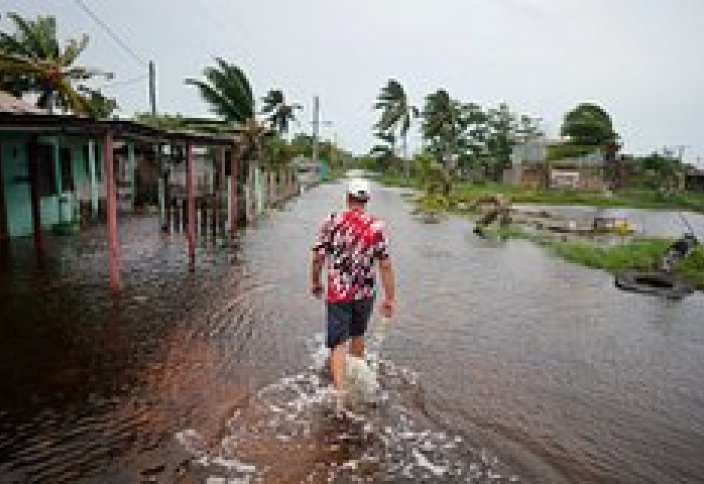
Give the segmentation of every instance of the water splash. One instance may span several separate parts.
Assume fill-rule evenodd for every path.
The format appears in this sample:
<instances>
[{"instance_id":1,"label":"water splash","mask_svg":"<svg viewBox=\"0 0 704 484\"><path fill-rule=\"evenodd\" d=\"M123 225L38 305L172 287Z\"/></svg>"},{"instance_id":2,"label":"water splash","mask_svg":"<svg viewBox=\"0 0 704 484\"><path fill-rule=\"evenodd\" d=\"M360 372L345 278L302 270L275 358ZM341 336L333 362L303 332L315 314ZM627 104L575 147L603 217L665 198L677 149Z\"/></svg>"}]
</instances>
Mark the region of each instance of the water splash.
<instances>
[{"instance_id":1,"label":"water splash","mask_svg":"<svg viewBox=\"0 0 704 484\"><path fill-rule=\"evenodd\" d=\"M301 482L365 482L388 481L459 482L514 482L517 476L506 475L497 459L489 456L485 450L475 448L459 435L452 435L428 421L419 420L414 396L421 390L417 373L380 358L376 373L364 362L356 362L359 388L372 393L376 397L356 400L341 410L333 404L335 393L324 368L327 355L321 335L316 335L308 345L311 363L305 372L286 376L256 392L245 407L237 410L226 423L218 444L211 449L206 449L205 440L192 429L179 432L176 437L199 465L210 473L212 482L264 482L282 480Z\"/></svg>"}]
</instances>

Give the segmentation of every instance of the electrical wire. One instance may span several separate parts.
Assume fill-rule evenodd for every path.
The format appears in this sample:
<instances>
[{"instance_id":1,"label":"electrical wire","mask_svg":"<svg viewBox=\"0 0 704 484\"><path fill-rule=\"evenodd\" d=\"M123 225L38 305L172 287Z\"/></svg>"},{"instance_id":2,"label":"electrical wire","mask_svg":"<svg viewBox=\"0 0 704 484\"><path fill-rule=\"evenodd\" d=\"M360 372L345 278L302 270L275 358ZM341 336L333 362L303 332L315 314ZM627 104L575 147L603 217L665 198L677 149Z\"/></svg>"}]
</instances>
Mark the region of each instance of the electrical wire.
<instances>
[{"instance_id":1,"label":"electrical wire","mask_svg":"<svg viewBox=\"0 0 704 484\"><path fill-rule=\"evenodd\" d=\"M110 89L126 85L134 84L142 81L148 78L150 74L144 74L127 79L120 81L112 82L108 83L98 86L98 89Z\"/></svg>"},{"instance_id":2,"label":"electrical wire","mask_svg":"<svg viewBox=\"0 0 704 484\"><path fill-rule=\"evenodd\" d=\"M86 4L83 0L75 0L75 3L103 29L113 40L118 45L136 61L146 67L149 64L139 55L110 28L111 27L96 15Z\"/></svg>"}]
</instances>

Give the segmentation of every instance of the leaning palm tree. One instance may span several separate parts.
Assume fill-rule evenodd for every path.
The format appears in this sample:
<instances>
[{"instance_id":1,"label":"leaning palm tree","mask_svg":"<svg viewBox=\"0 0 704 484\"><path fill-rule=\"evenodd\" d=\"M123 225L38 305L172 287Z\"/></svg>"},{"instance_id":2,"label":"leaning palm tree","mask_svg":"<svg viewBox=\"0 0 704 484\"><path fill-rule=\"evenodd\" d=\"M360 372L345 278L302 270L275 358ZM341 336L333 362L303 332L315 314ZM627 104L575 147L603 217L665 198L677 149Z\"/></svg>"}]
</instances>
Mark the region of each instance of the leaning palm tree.
<instances>
[{"instance_id":1,"label":"leaning palm tree","mask_svg":"<svg viewBox=\"0 0 704 484\"><path fill-rule=\"evenodd\" d=\"M380 119L374 127L383 132L397 132L403 141L403 152L405 171L405 176L409 176L408 148L407 135L413 118L418 116L419 112L415 106L409 104L407 96L405 91L400 83L394 79L390 79L387 84L381 90L374 108L382 111Z\"/></svg>"},{"instance_id":2,"label":"leaning palm tree","mask_svg":"<svg viewBox=\"0 0 704 484\"><path fill-rule=\"evenodd\" d=\"M109 79L113 77L111 73L74 65L88 43L88 36L84 34L78 39L70 39L63 48L58 42L55 18L50 16L40 16L35 20L27 20L15 13L9 13L8 17L14 24L14 33L0 32L0 88L19 96L28 93L39 94L37 106L49 109L58 108L79 113L88 113L88 107L76 84L100 75Z\"/></svg>"},{"instance_id":3,"label":"leaning palm tree","mask_svg":"<svg viewBox=\"0 0 704 484\"><path fill-rule=\"evenodd\" d=\"M217 66L209 66L204 69L205 80L186 79L186 84L197 86L201 96L210 106L211 112L232 124L241 125L255 116L255 99L253 95L251 86L245 74L239 67L220 58L215 58Z\"/></svg>"},{"instance_id":4,"label":"leaning palm tree","mask_svg":"<svg viewBox=\"0 0 704 484\"><path fill-rule=\"evenodd\" d=\"M269 131L256 119L255 98L250 84L245 74L239 67L220 58L215 58L217 66L209 66L204 69L205 80L186 79L186 84L192 85L198 88L201 96L209 105L212 112L229 123L239 131L240 151L237 155L245 164L248 186L252 187L256 178L256 163L260 162L262 157L262 141Z\"/></svg>"},{"instance_id":5,"label":"leaning palm tree","mask_svg":"<svg viewBox=\"0 0 704 484\"><path fill-rule=\"evenodd\" d=\"M421 128L425 139L430 142L430 150L446 164L451 156L456 155L464 142L463 138L465 126L465 118L462 104L451 98L447 91L439 88L436 92L426 96L425 105L422 115L424 120Z\"/></svg>"},{"instance_id":6,"label":"leaning palm tree","mask_svg":"<svg viewBox=\"0 0 704 484\"><path fill-rule=\"evenodd\" d=\"M296 120L295 111L303 108L300 104L287 104L284 94L281 90L274 89L269 91L266 96L262 99L263 103L262 113L267 115L267 120L273 129L277 129L279 133L284 134L288 132L290 123Z\"/></svg>"}]
</instances>

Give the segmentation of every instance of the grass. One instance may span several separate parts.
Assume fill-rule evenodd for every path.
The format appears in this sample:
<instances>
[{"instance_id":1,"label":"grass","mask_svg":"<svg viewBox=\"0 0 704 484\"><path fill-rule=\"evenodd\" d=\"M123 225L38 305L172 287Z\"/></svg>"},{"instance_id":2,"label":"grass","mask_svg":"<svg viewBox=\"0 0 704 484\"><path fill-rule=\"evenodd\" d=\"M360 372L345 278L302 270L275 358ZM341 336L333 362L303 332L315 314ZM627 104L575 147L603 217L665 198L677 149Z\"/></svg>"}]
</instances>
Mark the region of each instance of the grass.
<instances>
[{"instance_id":1,"label":"grass","mask_svg":"<svg viewBox=\"0 0 704 484\"><path fill-rule=\"evenodd\" d=\"M346 169L339 167L333 167L329 169L327 174L322 181L324 183L333 183L338 181L344 178L346 173Z\"/></svg>"},{"instance_id":2,"label":"grass","mask_svg":"<svg viewBox=\"0 0 704 484\"><path fill-rule=\"evenodd\" d=\"M500 184L479 184L459 183L454 186L449 200L439 195L423 195L415 199L416 206L422 211L434 213L445 211L462 212L457 207L460 202L468 203L479 197L500 193L509 197L513 203L530 203L550 205L586 205L600 207L624 207L662 209L683 209L704 212L704 194L685 193L665 194L643 190L625 190L609 195L603 193L559 190L532 190ZM546 247L555 254L571 262L612 273L628 270L646 270L656 267L672 240L657 238L635 238L628 242L616 246L606 247L587 242L566 241L552 235L527 232L515 226L501 229L488 229L489 235L511 238L522 238ZM704 290L704 246L699 246L678 266L678 272L684 279L693 284L700 290ZM389 174L380 176L380 182L391 186L421 188L417 180Z\"/></svg>"},{"instance_id":3,"label":"grass","mask_svg":"<svg viewBox=\"0 0 704 484\"><path fill-rule=\"evenodd\" d=\"M550 235L530 233L514 227L503 229L492 229L491 234L507 238L520 238L532 241L547 248L555 254L573 263L613 273L629 270L647 270L655 268L672 241L667 239L657 238L635 238L630 241L620 245L607 247L599 246L592 243L576 241L565 241ZM698 246L680 265L677 270L681 277L692 284L700 290L704 290L704 246Z\"/></svg>"},{"instance_id":4,"label":"grass","mask_svg":"<svg viewBox=\"0 0 704 484\"><path fill-rule=\"evenodd\" d=\"M654 190L634 189L622 190L614 193L590 192L571 190L541 189L535 190L495 183L475 184L463 182L454 184L448 205L453 206L459 203L468 203L479 197L500 193L510 198L513 203L526 203L550 205L583 205L599 207L617 207L661 209L683 209L704 213L704 194L685 192L668 194L658 192ZM420 183L415 179L407 179L401 176L391 175L382 175L379 180L383 183L392 186L420 188Z\"/></svg>"}]
</instances>

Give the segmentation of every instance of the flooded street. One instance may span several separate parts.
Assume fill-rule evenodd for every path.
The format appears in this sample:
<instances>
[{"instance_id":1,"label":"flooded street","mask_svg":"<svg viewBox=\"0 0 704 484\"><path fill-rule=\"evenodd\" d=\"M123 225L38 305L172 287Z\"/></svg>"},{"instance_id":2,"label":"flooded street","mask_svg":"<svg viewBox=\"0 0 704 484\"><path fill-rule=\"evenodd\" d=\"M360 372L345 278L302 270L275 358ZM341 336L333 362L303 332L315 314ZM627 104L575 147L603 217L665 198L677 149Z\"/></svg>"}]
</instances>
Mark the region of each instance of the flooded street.
<instances>
[{"instance_id":1,"label":"flooded street","mask_svg":"<svg viewBox=\"0 0 704 484\"><path fill-rule=\"evenodd\" d=\"M432 226L415 221L399 190L378 187L370 209L388 222L398 283L399 313L382 348L380 378L385 398L377 405L338 419L327 412L324 376L319 369L324 306L308 296L309 249L320 220L343 202L340 185L319 186L244 232L236 249L201 240L195 272L188 272L185 236L159 234L155 218L126 219L120 227L126 290L118 297L110 296L104 228L95 228L75 238L50 239L47 258L37 262L29 240L12 241L10 257L0 261L0 482L8 482L408 482L691 482L704 480L704 298L700 292L678 303L617 291L609 274L565 263L526 241L493 241L476 238L467 219L451 218Z\"/></svg>"}]
</instances>

